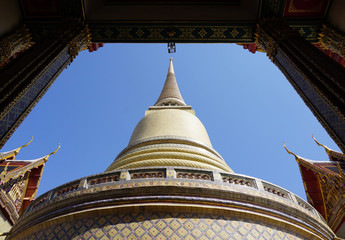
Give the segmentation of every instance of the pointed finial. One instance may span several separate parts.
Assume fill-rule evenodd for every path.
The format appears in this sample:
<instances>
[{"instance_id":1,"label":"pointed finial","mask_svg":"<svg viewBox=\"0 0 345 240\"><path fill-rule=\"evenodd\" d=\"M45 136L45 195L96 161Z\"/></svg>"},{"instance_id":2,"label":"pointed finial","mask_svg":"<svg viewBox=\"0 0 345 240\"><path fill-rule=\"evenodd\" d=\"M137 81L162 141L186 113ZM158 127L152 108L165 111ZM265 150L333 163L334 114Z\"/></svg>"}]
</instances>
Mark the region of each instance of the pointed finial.
<instances>
[{"instance_id":1,"label":"pointed finial","mask_svg":"<svg viewBox=\"0 0 345 240\"><path fill-rule=\"evenodd\" d=\"M15 150L15 154L18 154L21 149L28 146L33 140L33 136L32 136L30 141L24 145L20 147Z\"/></svg>"},{"instance_id":2,"label":"pointed finial","mask_svg":"<svg viewBox=\"0 0 345 240\"><path fill-rule=\"evenodd\" d=\"M177 84L174 71L173 63L173 59L171 58L170 57L170 62L167 77L165 82L161 93L156 103L155 102L155 106L167 106L171 105L180 106L186 106L186 105L182 97Z\"/></svg>"},{"instance_id":3,"label":"pointed finial","mask_svg":"<svg viewBox=\"0 0 345 240\"><path fill-rule=\"evenodd\" d=\"M60 146L60 142L56 150L52 152L49 154L44 158L45 162L48 160L49 156L54 155L59 149L61 145Z\"/></svg>"},{"instance_id":4,"label":"pointed finial","mask_svg":"<svg viewBox=\"0 0 345 240\"><path fill-rule=\"evenodd\" d=\"M325 150L328 155L330 153L330 149L326 146L318 142L314 137L314 135L312 135L313 140L316 142L318 146L322 146Z\"/></svg>"},{"instance_id":5,"label":"pointed finial","mask_svg":"<svg viewBox=\"0 0 345 240\"><path fill-rule=\"evenodd\" d=\"M22 146L21 147L21 148L26 147L33 141L33 136L32 136L29 142L26 144Z\"/></svg>"},{"instance_id":6,"label":"pointed finial","mask_svg":"<svg viewBox=\"0 0 345 240\"><path fill-rule=\"evenodd\" d=\"M283 145L285 149L288 153L293 155L293 157L294 155L297 161L300 157L294 153L288 150L289 149L285 146L285 142Z\"/></svg>"}]
</instances>

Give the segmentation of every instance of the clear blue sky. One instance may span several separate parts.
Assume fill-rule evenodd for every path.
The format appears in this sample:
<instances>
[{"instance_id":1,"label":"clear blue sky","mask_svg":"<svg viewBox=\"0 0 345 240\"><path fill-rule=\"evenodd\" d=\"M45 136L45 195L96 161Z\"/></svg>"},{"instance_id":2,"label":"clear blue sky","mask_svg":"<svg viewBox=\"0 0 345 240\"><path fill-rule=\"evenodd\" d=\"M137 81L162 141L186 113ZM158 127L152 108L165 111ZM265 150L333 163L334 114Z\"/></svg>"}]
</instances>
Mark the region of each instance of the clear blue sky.
<instances>
[{"instance_id":1,"label":"clear blue sky","mask_svg":"<svg viewBox=\"0 0 345 240\"><path fill-rule=\"evenodd\" d=\"M177 44L177 53L168 55L166 44L107 44L94 53L83 51L61 75L3 148L1 151L11 150L29 141L32 135L35 140L27 147L22 150L16 159L35 159L50 153L61 143L61 147L56 155L51 156L45 167L39 190L39 195L55 187L78 178L102 172L110 165L120 151L127 145L133 130L150 105L154 104L160 93L166 77L170 57L174 58L175 74L183 97L186 103L191 105L207 130L214 148L221 154L231 168L237 173L257 177L281 186L306 199L298 166L293 156L288 154L283 147L284 141L290 150L309 159L322 160L328 159L324 150L316 145L312 138L312 134L322 143L338 151L337 147L276 66L267 58L265 53L252 53L235 44Z\"/></svg>"}]
</instances>

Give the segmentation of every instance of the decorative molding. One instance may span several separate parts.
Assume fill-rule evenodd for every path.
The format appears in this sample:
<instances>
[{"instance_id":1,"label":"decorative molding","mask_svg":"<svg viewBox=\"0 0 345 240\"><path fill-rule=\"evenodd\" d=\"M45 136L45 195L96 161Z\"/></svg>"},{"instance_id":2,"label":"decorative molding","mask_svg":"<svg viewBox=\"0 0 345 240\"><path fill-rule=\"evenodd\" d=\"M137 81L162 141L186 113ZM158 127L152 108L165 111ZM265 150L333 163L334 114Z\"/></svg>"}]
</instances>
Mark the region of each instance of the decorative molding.
<instances>
[{"instance_id":1,"label":"decorative molding","mask_svg":"<svg viewBox=\"0 0 345 240\"><path fill-rule=\"evenodd\" d=\"M277 49L277 43L273 38L273 37L269 35L266 30L262 28L260 24L257 25L257 30L255 34L255 44L265 51L267 55L272 62L274 61L274 56L276 55Z\"/></svg>"},{"instance_id":2,"label":"decorative molding","mask_svg":"<svg viewBox=\"0 0 345 240\"><path fill-rule=\"evenodd\" d=\"M302 37L308 41L312 43L320 42L319 41L319 34L321 30L321 26L322 26L319 22L315 23L307 23L302 25L294 22L288 24L293 29L297 30Z\"/></svg>"},{"instance_id":3,"label":"decorative molding","mask_svg":"<svg viewBox=\"0 0 345 240\"><path fill-rule=\"evenodd\" d=\"M105 23L104 23L90 22L89 26L93 42L172 42L170 41L179 42L253 42L254 24L208 24L138 24Z\"/></svg>"},{"instance_id":4,"label":"decorative molding","mask_svg":"<svg viewBox=\"0 0 345 240\"><path fill-rule=\"evenodd\" d=\"M277 43L273 40L274 39L270 37L267 42L266 49L266 53L270 60L273 62L274 58L275 54L276 56L277 47Z\"/></svg>"},{"instance_id":5,"label":"decorative molding","mask_svg":"<svg viewBox=\"0 0 345 240\"><path fill-rule=\"evenodd\" d=\"M150 23L142 24L134 23L88 22L88 27L89 31L92 36L91 41L94 42L111 43L122 42L172 42L199 42L240 43L253 43L255 39L255 23L231 24L222 23L218 24L187 23L179 24L172 24ZM291 27L299 31L302 36L307 40L314 43L319 41L318 36L321 30L322 22L317 21L308 23L294 22L289 23ZM58 22L48 22L43 24L43 22L28 22L27 24L32 34L33 41L38 41L47 36L58 26Z\"/></svg>"},{"instance_id":6,"label":"decorative molding","mask_svg":"<svg viewBox=\"0 0 345 240\"><path fill-rule=\"evenodd\" d=\"M260 48L265 49L268 57L273 61L273 56L275 55L278 41L280 42L285 41L289 39L294 38L301 36L309 42L314 43L319 41L318 35L321 30L321 22L307 23L302 25L298 23L294 22L286 22L281 19L277 18L266 18L259 23L256 27L255 38L255 42ZM274 27L280 29L279 33L275 33L269 29L262 26L267 24L271 26L269 27ZM291 30L294 29L295 31Z\"/></svg>"},{"instance_id":7,"label":"decorative molding","mask_svg":"<svg viewBox=\"0 0 345 240\"><path fill-rule=\"evenodd\" d=\"M294 234L306 231L313 234L301 239L319 238L324 239L334 239L334 234L328 227L321 216L313 207L292 193L268 182L242 175L215 171L206 171L201 169L170 167L126 169L93 175L70 182L48 192L38 198L25 210L20 220L13 229L10 236L14 239L33 234L40 234L43 226L57 227L66 222L87 218L94 214L99 218L105 216L105 211L111 210L113 216L119 216L123 213L128 214L127 205L131 210L149 212L143 209L148 203L156 214L162 210L166 211L168 206L173 206L174 215L177 212L189 213L193 209L204 214L206 209L218 209L221 216L225 216L227 212L231 211L231 217L237 217L236 212L243 214L249 221L253 213L257 222L259 217L264 217L266 223L270 222L277 226L282 227L281 223L297 226L299 230L291 230ZM176 170L176 176L154 176L153 173L163 173ZM230 177L234 182L228 182L221 178L225 173L226 180ZM140 178L130 173L144 174L145 178ZM177 210L177 206L183 207L183 211ZM118 176L122 174L127 175L127 178ZM263 186L269 186L266 192ZM77 223L69 226L77 226ZM97 239L102 238L100 234ZM81 227L80 223L77 228Z\"/></svg>"},{"instance_id":8,"label":"decorative molding","mask_svg":"<svg viewBox=\"0 0 345 240\"><path fill-rule=\"evenodd\" d=\"M71 57L71 62L74 60L79 53L81 51L87 49L89 45L91 42L91 35L87 25L85 25L77 35L72 39L68 45L69 49L68 52Z\"/></svg>"}]
</instances>

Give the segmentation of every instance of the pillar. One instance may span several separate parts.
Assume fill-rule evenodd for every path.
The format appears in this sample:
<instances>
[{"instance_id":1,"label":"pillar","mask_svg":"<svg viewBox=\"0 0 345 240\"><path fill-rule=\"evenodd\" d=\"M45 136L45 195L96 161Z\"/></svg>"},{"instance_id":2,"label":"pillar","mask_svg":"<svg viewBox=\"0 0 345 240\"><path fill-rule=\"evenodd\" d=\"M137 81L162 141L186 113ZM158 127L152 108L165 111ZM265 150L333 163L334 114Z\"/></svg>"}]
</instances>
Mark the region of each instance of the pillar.
<instances>
[{"instance_id":1,"label":"pillar","mask_svg":"<svg viewBox=\"0 0 345 240\"><path fill-rule=\"evenodd\" d=\"M49 88L62 71L65 68L70 64L77 55L80 50L87 48L89 41L90 35L86 25L78 20L63 21L56 30L49 34L42 40L36 43L29 49L23 53L0 70L0 149Z\"/></svg>"},{"instance_id":2,"label":"pillar","mask_svg":"<svg viewBox=\"0 0 345 240\"><path fill-rule=\"evenodd\" d=\"M265 19L257 25L256 42L261 48L265 50L268 56L277 67L281 70L288 80L328 133L344 153L345 151L345 68L344 68L299 35L298 31L291 29L283 19Z\"/></svg>"}]
</instances>

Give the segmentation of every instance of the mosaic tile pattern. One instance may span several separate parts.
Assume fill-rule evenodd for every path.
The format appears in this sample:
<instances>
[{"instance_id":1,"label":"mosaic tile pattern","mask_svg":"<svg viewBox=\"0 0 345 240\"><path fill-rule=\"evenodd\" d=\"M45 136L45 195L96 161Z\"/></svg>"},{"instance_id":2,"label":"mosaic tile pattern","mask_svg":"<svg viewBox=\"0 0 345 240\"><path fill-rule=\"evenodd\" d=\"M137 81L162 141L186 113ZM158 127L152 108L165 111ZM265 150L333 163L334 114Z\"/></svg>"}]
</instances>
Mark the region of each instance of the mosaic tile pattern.
<instances>
[{"instance_id":1,"label":"mosaic tile pattern","mask_svg":"<svg viewBox=\"0 0 345 240\"><path fill-rule=\"evenodd\" d=\"M198 25L194 24L190 25L186 24L178 26L172 25L160 25L156 24L148 25L129 24L107 23L90 23L89 28L92 34L92 41L97 42L166 42L170 41L181 42L219 42L242 43L252 43L255 39L255 24L249 24L245 25L241 24L224 25L218 25L202 24ZM318 34L321 30L321 26L320 22L302 24L298 22L291 23L291 27L298 30L304 38L311 42L318 42ZM50 32L56 28L56 23L52 23L43 25L36 23L28 23L28 27L29 27L33 37L33 41L37 42Z\"/></svg>"},{"instance_id":2,"label":"mosaic tile pattern","mask_svg":"<svg viewBox=\"0 0 345 240\"><path fill-rule=\"evenodd\" d=\"M300 33L302 37L309 41L313 43L319 42L319 40L318 38L321 31L321 25L319 24L300 25L295 24L292 24L289 26L296 30Z\"/></svg>"},{"instance_id":3,"label":"mosaic tile pattern","mask_svg":"<svg viewBox=\"0 0 345 240\"><path fill-rule=\"evenodd\" d=\"M282 229L273 227L263 224L258 224L254 222L231 217L211 215L175 213L127 213L129 214L109 215L82 219L71 222L66 222L56 227L52 227L45 229L25 238L19 239L32 240L39 240L76 239L91 240L100 239L104 240L109 239L158 239L162 240L167 239L243 239L251 240L282 239L304 239L300 236L297 236Z\"/></svg>"},{"instance_id":4,"label":"mosaic tile pattern","mask_svg":"<svg viewBox=\"0 0 345 240\"><path fill-rule=\"evenodd\" d=\"M90 23L89 26L92 36L94 42L139 42L162 42L171 41L194 42L254 42L254 33L255 24L225 24L221 25L203 24L183 24L179 25L173 24L130 24L108 23Z\"/></svg>"},{"instance_id":5,"label":"mosaic tile pattern","mask_svg":"<svg viewBox=\"0 0 345 240\"><path fill-rule=\"evenodd\" d=\"M12 108L4 117L4 118L0 120L0 137L1 143L5 143L10 136L9 132L15 128L17 123L18 125L21 117L27 113L31 111L30 106L32 104L35 102L36 98L40 97L40 93L44 92L46 87L53 81L55 80L57 74L68 60L70 56L68 54L65 50L58 58L42 75L30 88L19 100Z\"/></svg>"},{"instance_id":6,"label":"mosaic tile pattern","mask_svg":"<svg viewBox=\"0 0 345 240\"><path fill-rule=\"evenodd\" d=\"M298 93L302 98L306 104L311 110L327 131L328 133L337 144L341 148L345 148L344 144L345 140L345 123L337 113L332 109L330 105L325 102L322 98L307 81L304 80L303 77L282 53L279 50L277 54L274 59L282 66L283 66L286 73L290 76L289 80Z\"/></svg>"}]
</instances>

